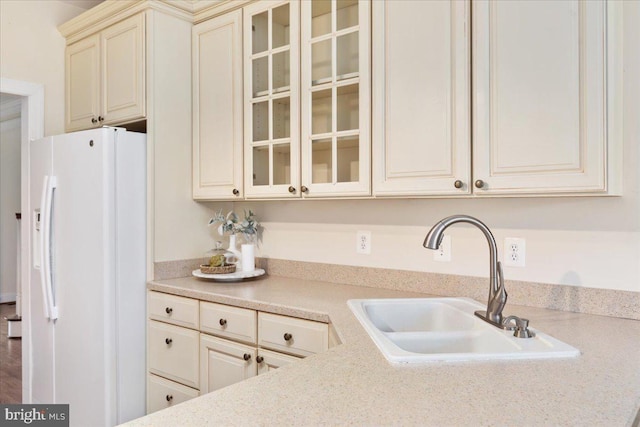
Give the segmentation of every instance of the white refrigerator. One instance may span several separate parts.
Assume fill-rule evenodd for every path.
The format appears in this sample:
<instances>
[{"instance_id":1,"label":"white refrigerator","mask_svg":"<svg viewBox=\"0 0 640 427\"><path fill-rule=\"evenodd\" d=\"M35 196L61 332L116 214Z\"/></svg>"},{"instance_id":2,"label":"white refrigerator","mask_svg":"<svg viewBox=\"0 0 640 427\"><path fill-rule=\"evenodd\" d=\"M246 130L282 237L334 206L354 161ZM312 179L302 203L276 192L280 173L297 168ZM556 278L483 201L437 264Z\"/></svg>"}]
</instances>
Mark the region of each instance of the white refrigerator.
<instances>
[{"instance_id":1,"label":"white refrigerator","mask_svg":"<svg viewBox=\"0 0 640 427\"><path fill-rule=\"evenodd\" d=\"M29 365L30 379L23 401L35 404L69 403L70 426L112 426L145 415L145 369L146 193L146 135L127 131L121 128L105 127L30 141L29 147L28 195L29 231L29 273L26 284L29 288L29 352L23 355L23 364Z\"/></svg>"}]
</instances>

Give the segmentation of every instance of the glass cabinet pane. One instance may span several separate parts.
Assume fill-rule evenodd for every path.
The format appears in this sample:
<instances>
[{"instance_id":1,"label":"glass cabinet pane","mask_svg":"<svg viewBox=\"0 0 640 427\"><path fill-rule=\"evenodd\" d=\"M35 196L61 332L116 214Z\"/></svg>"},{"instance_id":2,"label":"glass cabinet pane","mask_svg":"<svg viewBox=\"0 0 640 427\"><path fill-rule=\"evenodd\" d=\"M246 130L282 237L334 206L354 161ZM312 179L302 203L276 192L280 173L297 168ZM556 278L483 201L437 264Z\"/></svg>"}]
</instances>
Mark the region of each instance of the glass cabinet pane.
<instances>
[{"instance_id":1,"label":"glass cabinet pane","mask_svg":"<svg viewBox=\"0 0 640 427\"><path fill-rule=\"evenodd\" d=\"M290 143L284 144L273 144L273 185L286 185L291 183L291 162Z\"/></svg>"},{"instance_id":2,"label":"glass cabinet pane","mask_svg":"<svg viewBox=\"0 0 640 427\"><path fill-rule=\"evenodd\" d=\"M252 61L253 91L253 98L263 96L268 94L268 58L267 56L255 59Z\"/></svg>"},{"instance_id":3,"label":"glass cabinet pane","mask_svg":"<svg viewBox=\"0 0 640 427\"><path fill-rule=\"evenodd\" d=\"M312 37L315 37L331 33L331 0L314 0L312 3L311 13L312 13L311 23L312 29Z\"/></svg>"},{"instance_id":4,"label":"glass cabinet pane","mask_svg":"<svg viewBox=\"0 0 640 427\"><path fill-rule=\"evenodd\" d=\"M289 10L289 4L287 3L272 10L272 50L289 44L290 33Z\"/></svg>"},{"instance_id":5,"label":"glass cabinet pane","mask_svg":"<svg viewBox=\"0 0 640 427\"><path fill-rule=\"evenodd\" d=\"M273 92L276 93L282 92L290 90L290 55L288 50L286 51L274 54L272 58L272 84Z\"/></svg>"},{"instance_id":6,"label":"glass cabinet pane","mask_svg":"<svg viewBox=\"0 0 640 427\"><path fill-rule=\"evenodd\" d=\"M257 186L260 185L269 185L269 146L259 146L257 147L253 147L252 153L253 155L253 185Z\"/></svg>"},{"instance_id":7,"label":"glass cabinet pane","mask_svg":"<svg viewBox=\"0 0 640 427\"><path fill-rule=\"evenodd\" d=\"M290 135L290 97L285 97L283 98L273 99L273 134L272 138L275 139L288 138Z\"/></svg>"},{"instance_id":8,"label":"glass cabinet pane","mask_svg":"<svg viewBox=\"0 0 640 427\"><path fill-rule=\"evenodd\" d=\"M252 17L252 53L255 54L266 51L268 48L268 12L266 11Z\"/></svg>"},{"instance_id":9,"label":"glass cabinet pane","mask_svg":"<svg viewBox=\"0 0 640 427\"><path fill-rule=\"evenodd\" d=\"M336 48L337 52L337 79L341 79L353 77L355 72L356 74L359 70L358 31L337 37L337 44Z\"/></svg>"},{"instance_id":10,"label":"glass cabinet pane","mask_svg":"<svg viewBox=\"0 0 640 427\"><path fill-rule=\"evenodd\" d=\"M332 142L331 138L326 138L312 141L312 183L332 183Z\"/></svg>"},{"instance_id":11,"label":"glass cabinet pane","mask_svg":"<svg viewBox=\"0 0 640 427\"><path fill-rule=\"evenodd\" d=\"M359 128L359 84L354 84L352 85L342 86L337 88L337 131L355 130Z\"/></svg>"},{"instance_id":12,"label":"glass cabinet pane","mask_svg":"<svg viewBox=\"0 0 640 427\"><path fill-rule=\"evenodd\" d=\"M345 137L337 137L337 182L355 182L359 181L359 140L358 136L349 136Z\"/></svg>"},{"instance_id":13,"label":"glass cabinet pane","mask_svg":"<svg viewBox=\"0 0 640 427\"><path fill-rule=\"evenodd\" d=\"M255 103L253 105L253 141L264 141L269 139L269 113L268 100L263 102Z\"/></svg>"},{"instance_id":14,"label":"glass cabinet pane","mask_svg":"<svg viewBox=\"0 0 640 427\"><path fill-rule=\"evenodd\" d=\"M358 0L337 0L336 4L336 8L337 30L341 30L358 25Z\"/></svg>"},{"instance_id":15,"label":"glass cabinet pane","mask_svg":"<svg viewBox=\"0 0 640 427\"><path fill-rule=\"evenodd\" d=\"M322 84L331 81L332 73L332 51L331 40L330 39L312 44L312 85Z\"/></svg>"},{"instance_id":16,"label":"glass cabinet pane","mask_svg":"<svg viewBox=\"0 0 640 427\"><path fill-rule=\"evenodd\" d=\"M312 134L318 134L327 133L332 131L332 89L327 89L325 90L317 91L312 93Z\"/></svg>"}]
</instances>

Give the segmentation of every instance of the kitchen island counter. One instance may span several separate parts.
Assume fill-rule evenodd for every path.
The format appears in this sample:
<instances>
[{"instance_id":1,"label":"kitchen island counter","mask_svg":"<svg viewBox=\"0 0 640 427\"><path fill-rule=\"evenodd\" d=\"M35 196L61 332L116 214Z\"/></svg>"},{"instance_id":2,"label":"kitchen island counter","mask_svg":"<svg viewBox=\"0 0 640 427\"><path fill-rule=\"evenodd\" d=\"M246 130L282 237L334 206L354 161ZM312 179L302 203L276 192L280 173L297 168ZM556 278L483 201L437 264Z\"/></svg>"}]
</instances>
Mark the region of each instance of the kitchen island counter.
<instances>
[{"instance_id":1,"label":"kitchen island counter","mask_svg":"<svg viewBox=\"0 0 640 427\"><path fill-rule=\"evenodd\" d=\"M634 425L640 404L640 321L543 309L507 304L504 315L513 314L530 319L531 326L579 349L582 355L571 359L495 361L390 365L346 305L348 299L430 297L426 294L270 276L261 279L238 283L209 282L192 277L150 282L147 287L151 290L330 323L342 343L325 352L189 401L126 423L130 426L268 425L458 425L547 425L617 426Z\"/></svg>"}]
</instances>

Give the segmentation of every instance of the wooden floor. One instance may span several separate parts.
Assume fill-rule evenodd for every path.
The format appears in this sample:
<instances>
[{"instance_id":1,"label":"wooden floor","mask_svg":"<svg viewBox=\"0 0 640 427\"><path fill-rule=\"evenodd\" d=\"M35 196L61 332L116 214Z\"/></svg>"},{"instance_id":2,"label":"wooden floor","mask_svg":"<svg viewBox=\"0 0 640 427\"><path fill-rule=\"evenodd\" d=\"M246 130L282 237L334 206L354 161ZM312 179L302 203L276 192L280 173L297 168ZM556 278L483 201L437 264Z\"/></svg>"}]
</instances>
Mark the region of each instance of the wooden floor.
<instances>
[{"instance_id":1,"label":"wooden floor","mask_svg":"<svg viewBox=\"0 0 640 427\"><path fill-rule=\"evenodd\" d=\"M15 314L15 305L4 304L0 304L0 402L5 404L22 403L21 394L22 385L21 376L21 338L7 338L7 322L3 317L9 317Z\"/></svg>"}]
</instances>

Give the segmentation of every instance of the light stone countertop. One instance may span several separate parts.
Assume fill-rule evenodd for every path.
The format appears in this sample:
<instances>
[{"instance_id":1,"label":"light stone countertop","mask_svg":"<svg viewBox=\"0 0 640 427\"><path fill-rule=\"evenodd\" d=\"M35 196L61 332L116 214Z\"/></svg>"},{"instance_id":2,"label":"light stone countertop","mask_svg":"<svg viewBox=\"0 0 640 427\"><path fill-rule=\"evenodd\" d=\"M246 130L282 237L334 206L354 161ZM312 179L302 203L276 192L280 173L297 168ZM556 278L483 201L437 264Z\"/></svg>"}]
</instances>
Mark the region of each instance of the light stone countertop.
<instances>
[{"instance_id":1,"label":"light stone countertop","mask_svg":"<svg viewBox=\"0 0 640 427\"><path fill-rule=\"evenodd\" d=\"M505 313L528 318L532 327L555 337L581 350L581 356L573 359L444 363L396 366L388 363L346 305L348 299L373 298L428 297L426 294L327 283L317 281L268 276L259 280L228 284L185 278L148 283L148 289L215 302L332 323L343 343L323 353L130 422L128 426L278 425L402 425L441 426L491 425L504 426L538 425L625 426L634 424L640 405L640 321L541 309L507 304Z\"/></svg>"}]
</instances>

